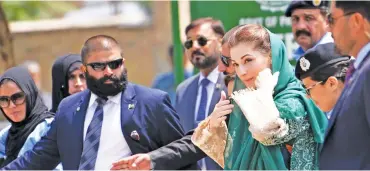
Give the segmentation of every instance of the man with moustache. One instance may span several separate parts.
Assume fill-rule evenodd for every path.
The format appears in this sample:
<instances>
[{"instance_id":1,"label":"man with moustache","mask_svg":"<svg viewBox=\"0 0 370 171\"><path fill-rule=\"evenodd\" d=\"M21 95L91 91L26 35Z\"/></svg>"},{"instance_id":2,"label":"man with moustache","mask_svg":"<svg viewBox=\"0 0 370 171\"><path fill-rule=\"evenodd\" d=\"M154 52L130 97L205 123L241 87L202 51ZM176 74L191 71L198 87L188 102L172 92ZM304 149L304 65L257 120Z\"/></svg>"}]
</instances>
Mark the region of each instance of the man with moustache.
<instances>
[{"instance_id":1,"label":"man with moustache","mask_svg":"<svg viewBox=\"0 0 370 171\"><path fill-rule=\"evenodd\" d=\"M332 112L327 131L323 147L321 151L319 164L320 170L370 170L370 148L369 144L370 140L370 71L370 1L340 1L334 0L331 5L331 13L328 19L333 37L337 48L341 54L348 54L356 58L348 69L345 82L345 86Z\"/></svg>"},{"instance_id":2,"label":"man with moustache","mask_svg":"<svg viewBox=\"0 0 370 171\"><path fill-rule=\"evenodd\" d=\"M300 47L293 52L293 57L296 61L309 49L314 47L319 44L332 43L333 41L331 34L328 30L327 16L328 12L329 5L329 1L317 0L305 1L307 0L293 0L289 5L285 13L285 17L291 17L292 30L295 40Z\"/></svg>"},{"instance_id":3,"label":"man with moustache","mask_svg":"<svg viewBox=\"0 0 370 171\"><path fill-rule=\"evenodd\" d=\"M104 35L97 35L88 39L81 50L81 54L88 90L72 95L62 100L57 111L56 117L47 135L38 142L33 149L3 168L5 170L47 170L52 169L61 161L64 170L109 170L114 162L137 153L146 153L152 151L180 138L184 135L177 116L166 93L134 84L128 82L124 64L125 60L122 56L122 50L114 38ZM189 165L178 169L184 169L193 165ZM160 169L175 169L165 167Z\"/></svg>"},{"instance_id":4,"label":"man with moustache","mask_svg":"<svg viewBox=\"0 0 370 171\"><path fill-rule=\"evenodd\" d=\"M212 18L201 18L191 22L185 29L185 33L187 39L184 44L186 56L190 59L193 65L201 71L198 74L191 77L186 80L179 85L176 92L177 96L176 104L175 108L179 115L181 123L186 131L189 131L193 129L212 112L216 104L221 99L221 91L227 92L227 88L224 84L224 76L218 69L218 65L221 55L220 51L222 38L225 34L222 22L220 20L216 20ZM207 157L198 162L202 170L218 170L222 169L218 164L211 159Z\"/></svg>"}]
</instances>

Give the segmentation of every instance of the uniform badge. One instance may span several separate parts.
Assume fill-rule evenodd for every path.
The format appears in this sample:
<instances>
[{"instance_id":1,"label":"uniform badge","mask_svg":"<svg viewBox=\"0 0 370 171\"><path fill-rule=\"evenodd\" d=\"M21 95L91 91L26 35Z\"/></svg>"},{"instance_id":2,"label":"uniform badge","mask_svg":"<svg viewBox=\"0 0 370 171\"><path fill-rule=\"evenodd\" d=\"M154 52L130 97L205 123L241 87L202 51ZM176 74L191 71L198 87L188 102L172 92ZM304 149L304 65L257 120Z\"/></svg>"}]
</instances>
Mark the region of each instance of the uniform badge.
<instances>
[{"instance_id":1,"label":"uniform badge","mask_svg":"<svg viewBox=\"0 0 370 171\"><path fill-rule=\"evenodd\" d=\"M316 7L320 5L321 4L321 0L313 0L312 2L315 7L316 5Z\"/></svg>"},{"instance_id":2,"label":"uniform badge","mask_svg":"<svg viewBox=\"0 0 370 171\"><path fill-rule=\"evenodd\" d=\"M309 70L310 64L310 62L306 59L304 58L306 57L302 57L300 60L300 66L303 71L305 71Z\"/></svg>"}]
</instances>

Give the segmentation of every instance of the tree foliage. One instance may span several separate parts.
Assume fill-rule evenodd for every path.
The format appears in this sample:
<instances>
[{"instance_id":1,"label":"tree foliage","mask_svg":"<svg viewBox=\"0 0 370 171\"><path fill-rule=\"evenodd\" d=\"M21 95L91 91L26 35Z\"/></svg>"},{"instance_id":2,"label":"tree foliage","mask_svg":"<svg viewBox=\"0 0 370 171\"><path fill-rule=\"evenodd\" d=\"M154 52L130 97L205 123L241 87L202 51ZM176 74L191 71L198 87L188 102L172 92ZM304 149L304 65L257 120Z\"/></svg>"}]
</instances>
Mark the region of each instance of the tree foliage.
<instances>
[{"instance_id":1,"label":"tree foliage","mask_svg":"<svg viewBox=\"0 0 370 171\"><path fill-rule=\"evenodd\" d=\"M6 15L8 21L33 20L44 19L48 19L63 16L65 12L76 9L76 5L72 2L52 1L4 1L2 2L1 2Z\"/></svg>"}]
</instances>

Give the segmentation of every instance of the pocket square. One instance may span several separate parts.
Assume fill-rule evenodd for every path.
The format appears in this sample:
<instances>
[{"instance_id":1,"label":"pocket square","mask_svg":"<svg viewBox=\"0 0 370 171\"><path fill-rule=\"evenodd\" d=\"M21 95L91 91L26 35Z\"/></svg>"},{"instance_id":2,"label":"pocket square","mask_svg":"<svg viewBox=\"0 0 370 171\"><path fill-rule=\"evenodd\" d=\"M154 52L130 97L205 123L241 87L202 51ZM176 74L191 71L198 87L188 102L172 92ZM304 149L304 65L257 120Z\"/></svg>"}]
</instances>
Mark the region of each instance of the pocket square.
<instances>
[{"instance_id":1,"label":"pocket square","mask_svg":"<svg viewBox=\"0 0 370 171\"><path fill-rule=\"evenodd\" d=\"M137 131L135 130L133 131L132 131L130 135L132 139L139 141L140 139L140 137Z\"/></svg>"}]
</instances>

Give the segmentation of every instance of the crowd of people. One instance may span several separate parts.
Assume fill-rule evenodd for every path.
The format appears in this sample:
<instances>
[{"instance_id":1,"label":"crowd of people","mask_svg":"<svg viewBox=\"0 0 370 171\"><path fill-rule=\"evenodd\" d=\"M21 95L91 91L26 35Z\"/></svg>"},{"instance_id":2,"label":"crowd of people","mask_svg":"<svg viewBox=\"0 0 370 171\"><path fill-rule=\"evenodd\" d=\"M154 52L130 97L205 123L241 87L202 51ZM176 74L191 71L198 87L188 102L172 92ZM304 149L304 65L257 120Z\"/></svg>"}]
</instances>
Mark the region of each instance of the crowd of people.
<instances>
[{"instance_id":1,"label":"crowd of people","mask_svg":"<svg viewBox=\"0 0 370 171\"><path fill-rule=\"evenodd\" d=\"M202 170L335 170L340 169L351 170L370 169L370 149L367 144L370 140L370 107L366 105L370 98L370 1L309 1L297 0L290 3L285 15L291 18L294 37L300 47L294 52L295 66L290 65L285 46L280 37L261 25L255 24L238 25L226 32L220 20L207 17L194 20L185 29L186 40L183 45L185 73L185 81L176 87L173 73L165 73L154 79L152 88L129 83L125 66L124 49L113 37L106 35L96 35L86 40L79 54L69 54L59 57L52 66L52 99L44 97L37 79L32 72L39 69L30 62L9 69L0 76L0 111L11 124L0 132L0 167L4 170L173 170L179 169ZM191 70L190 63L200 71L196 75ZM173 55L173 47L168 52Z\"/></svg>"}]
</instances>

